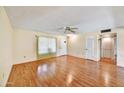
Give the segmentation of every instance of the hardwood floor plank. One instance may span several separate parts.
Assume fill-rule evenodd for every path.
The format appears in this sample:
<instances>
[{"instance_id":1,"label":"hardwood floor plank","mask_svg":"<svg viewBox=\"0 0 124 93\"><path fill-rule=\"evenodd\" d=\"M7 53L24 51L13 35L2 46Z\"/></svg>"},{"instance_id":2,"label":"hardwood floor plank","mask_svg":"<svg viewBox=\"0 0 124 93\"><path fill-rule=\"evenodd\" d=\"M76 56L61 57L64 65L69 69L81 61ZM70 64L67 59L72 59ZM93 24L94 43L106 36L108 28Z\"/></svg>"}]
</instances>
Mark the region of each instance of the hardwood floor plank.
<instances>
[{"instance_id":1,"label":"hardwood floor plank","mask_svg":"<svg viewBox=\"0 0 124 93\"><path fill-rule=\"evenodd\" d=\"M8 82L6 86L9 87L105 87L111 86L109 87L115 87L124 86L124 69L123 67L119 67L113 64L111 64L104 62L96 62L75 57L69 56L61 56L63 57L59 57L41 60L28 63L21 64L15 65L13 66Z\"/></svg>"}]
</instances>

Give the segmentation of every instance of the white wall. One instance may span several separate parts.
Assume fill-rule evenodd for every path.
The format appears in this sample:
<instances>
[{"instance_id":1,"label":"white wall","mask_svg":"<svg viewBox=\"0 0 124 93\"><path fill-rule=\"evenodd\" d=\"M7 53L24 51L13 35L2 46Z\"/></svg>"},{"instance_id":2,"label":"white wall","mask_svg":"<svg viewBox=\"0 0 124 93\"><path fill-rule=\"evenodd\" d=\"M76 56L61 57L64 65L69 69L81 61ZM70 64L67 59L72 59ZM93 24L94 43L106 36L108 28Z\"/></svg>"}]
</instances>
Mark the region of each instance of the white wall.
<instances>
[{"instance_id":1,"label":"white wall","mask_svg":"<svg viewBox=\"0 0 124 93\"><path fill-rule=\"evenodd\" d=\"M0 82L0 86L5 86L8 79L9 73L10 73L13 62L13 30L10 24L9 20L3 7L0 7L0 77L1 75Z\"/></svg>"},{"instance_id":2,"label":"white wall","mask_svg":"<svg viewBox=\"0 0 124 93\"><path fill-rule=\"evenodd\" d=\"M60 56L59 52L60 48L59 41L61 38L59 37L63 37L65 36L61 36L49 34L39 32L33 31L22 29L16 29L18 28L14 29L14 64L24 63L27 62L37 60L36 49L36 37L35 37L36 35L41 36L45 36L56 37L57 39L57 56Z\"/></svg>"}]
</instances>

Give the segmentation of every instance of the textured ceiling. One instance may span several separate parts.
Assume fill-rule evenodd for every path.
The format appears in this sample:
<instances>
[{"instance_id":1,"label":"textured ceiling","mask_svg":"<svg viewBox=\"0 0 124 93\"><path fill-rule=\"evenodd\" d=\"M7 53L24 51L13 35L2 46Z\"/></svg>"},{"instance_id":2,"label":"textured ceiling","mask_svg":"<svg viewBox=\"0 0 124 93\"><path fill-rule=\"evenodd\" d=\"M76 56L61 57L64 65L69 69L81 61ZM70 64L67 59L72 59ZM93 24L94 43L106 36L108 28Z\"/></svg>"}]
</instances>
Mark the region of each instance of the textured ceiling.
<instances>
[{"instance_id":1,"label":"textured ceiling","mask_svg":"<svg viewBox=\"0 0 124 93\"><path fill-rule=\"evenodd\" d=\"M47 32L52 33L57 33L61 32L57 30L58 28L66 26L72 26L80 28L78 30L79 32L88 31L93 31L110 28L121 27L119 26L123 27L124 25L124 7L107 7L95 6L97 7L91 6L69 6L60 6L62 7L56 6L35 6L37 7L31 6L6 6L5 9L10 20L12 24L15 28L22 28L37 31Z\"/></svg>"}]
</instances>

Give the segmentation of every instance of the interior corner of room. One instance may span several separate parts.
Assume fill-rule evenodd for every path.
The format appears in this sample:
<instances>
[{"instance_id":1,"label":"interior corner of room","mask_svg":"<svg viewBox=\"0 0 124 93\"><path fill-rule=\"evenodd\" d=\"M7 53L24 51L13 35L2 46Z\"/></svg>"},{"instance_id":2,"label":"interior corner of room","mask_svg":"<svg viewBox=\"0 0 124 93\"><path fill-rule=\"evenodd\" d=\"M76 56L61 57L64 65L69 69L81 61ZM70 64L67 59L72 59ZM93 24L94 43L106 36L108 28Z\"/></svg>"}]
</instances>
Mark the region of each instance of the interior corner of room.
<instances>
[{"instance_id":1,"label":"interior corner of room","mask_svg":"<svg viewBox=\"0 0 124 93\"><path fill-rule=\"evenodd\" d=\"M67 51L65 47L66 47L66 43L64 43L66 40L66 36L60 35L49 34L40 32L36 32L32 30L16 28L13 28L8 17L4 8L5 7L0 7L0 21L0 42L1 42L0 49L1 53L0 54L0 84L1 86L5 86L9 76L10 72L12 68L12 65L17 64L19 64L27 62L31 62L36 60L40 60L40 59L53 57L62 55L66 55ZM40 46L40 43L45 43L42 45L44 45L41 49L37 46ZM47 48L49 48L48 52L47 49ZM43 54L39 53L42 52L43 52ZM64 44L63 45L63 46L60 45ZM50 50L51 49L53 50Z\"/></svg>"}]
</instances>

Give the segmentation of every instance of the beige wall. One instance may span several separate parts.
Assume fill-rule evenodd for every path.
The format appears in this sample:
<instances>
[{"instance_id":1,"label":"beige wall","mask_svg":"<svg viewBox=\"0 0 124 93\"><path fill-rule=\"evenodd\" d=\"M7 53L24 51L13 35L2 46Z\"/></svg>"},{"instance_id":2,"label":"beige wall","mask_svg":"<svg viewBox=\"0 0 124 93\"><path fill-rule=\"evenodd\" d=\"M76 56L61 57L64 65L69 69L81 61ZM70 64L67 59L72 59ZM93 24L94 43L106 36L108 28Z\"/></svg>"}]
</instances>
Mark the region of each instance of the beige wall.
<instances>
[{"instance_id":1,"label":"beige wall","mask_svg":"<svg viewBox=\"0 0 124 93\"><path fill-rule=\"evenodd\" d=\"M30 31L19 29L14 29L14 64L16 64L24 62L36 60L36 51L35 53L36 49L36 45L35 47L36 43L35 33Z\"/></svg>"},{"instance_id":2,"label":"beige wall","mask_svg":"<svg viewBox=\"0 0 124 93\"><path fill-rule=\"evenodd\" d=\"M86 39L89 37L94 37L95 42L94 40L95 44L94 50L96 50L95 52L98 52L98 53L94 53L94 60L97 60L95 61L99 60L99 56L98 58L99 51L96 51L99 49L97 49L98 47L98 43L97 38L98 40L97 32L92 32L94 33L90 32L86 33L85 31L85 33L74 35L69 36L68 41L68 54L74 56L82 58L85 58L85 54L86 44Z\"/></svg>"},{"instance_id":3,"label":"beige wall","mask_svg":"<svg viewBox=\"0 0 124 93\"><path fill-rule=\"evenodd\" d=\"M57 55L59 56L58 50L59 52L59 45L60 47L58 40L62 38L59 37L65 37L63 36L58 36L50 34L43 33L39 32L32 31L23 29L14 29L14 64L16 64L32 61L37 60L36 49L36 37L35 37L36 35L40 36L44 36L55 37L57 38ZM25 55L25 59L24 57Z\"/></svg>"},{"instance_id":4,"label":"beige wall","mask_svg":"<svg viewBox=\"0 0 124 93\"><path fill-rule=\"evenodd\" d=\"M84 41L83 42L84 38L84 35L83 34L80 34L76 35L72 35L68 36L68 54L74 56L79 57L83 57Z\"/></svg>"},{"instance_id":5,"label":"beige wall","mask_svg":"<svg viewBox=\"0 0 124 93\"><path fill-rule=\"evenodd\" d=\"M124 68L124 29L112 29L114 30L112 31L117 33L117 65L119 66L123 66Z\"/></svg>"},{"instance_id":6,"label":"beige wall","mask_svg":"<svg viewBox=\"0 0 124 93\"><path fill-rule=\"evenodd\" d=\"M13 30L11 26L5 11L3 7L0 7L0 77L1 75L0 82L0 86L5 86L6 82L8 78L9 74L10 73L13 62Z\"/></svg>"}]
</instances>

